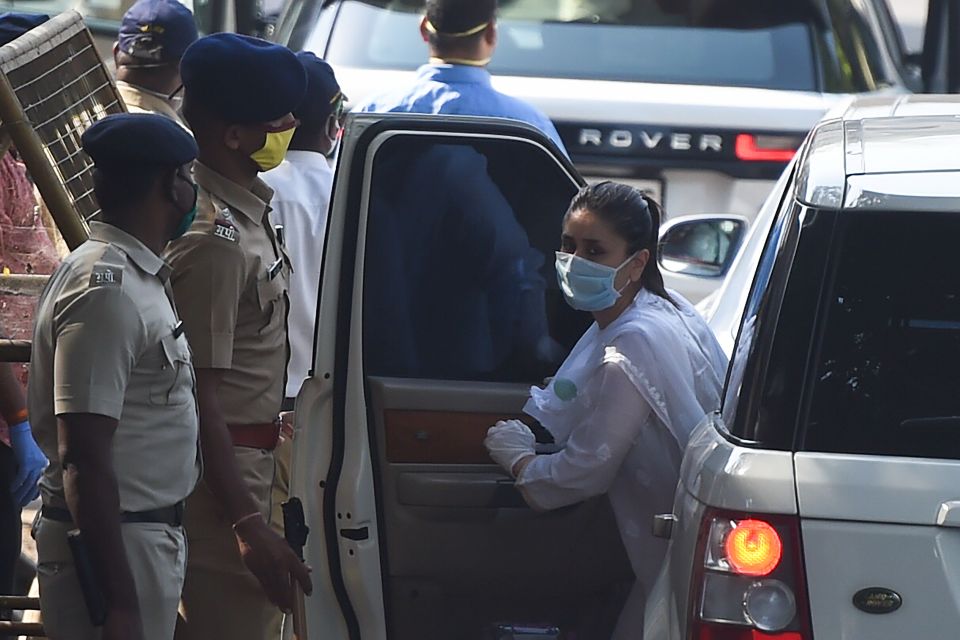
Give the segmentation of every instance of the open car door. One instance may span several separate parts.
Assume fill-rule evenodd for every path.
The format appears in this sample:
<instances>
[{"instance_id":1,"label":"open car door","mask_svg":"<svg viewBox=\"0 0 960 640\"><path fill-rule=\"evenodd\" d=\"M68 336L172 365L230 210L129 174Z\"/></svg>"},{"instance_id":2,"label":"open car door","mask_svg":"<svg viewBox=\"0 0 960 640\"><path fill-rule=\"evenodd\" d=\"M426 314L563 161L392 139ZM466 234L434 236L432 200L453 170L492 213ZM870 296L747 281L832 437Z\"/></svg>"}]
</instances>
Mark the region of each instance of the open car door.
<instances>
[{"instance_id":1,"label":"open car door","mask_svg":"<svg viewBox=\"0 0 960 640\"><path fill-rule=\"evenodd\" d=\"M569 161L538 131L526 125L499 119L360 114L350 118L340 155L325 247L313 370L297 401L297 430L291 494L302 498L311 531L305 553L314 570L315 593L307 602L310 635L331 640L492 638L497 624L531 623L577 632L577 638L608 638L633 578L606 497L555 512L538 514L526 506L509 477L489 459L482 442L488 428L500 419L519 416L530 386L551 375L592 319L567 307L556 283L554 260L566 207L583 182ZM551 450L550 433L538 433L541 450Z\"/></svg>"}]
</instances>

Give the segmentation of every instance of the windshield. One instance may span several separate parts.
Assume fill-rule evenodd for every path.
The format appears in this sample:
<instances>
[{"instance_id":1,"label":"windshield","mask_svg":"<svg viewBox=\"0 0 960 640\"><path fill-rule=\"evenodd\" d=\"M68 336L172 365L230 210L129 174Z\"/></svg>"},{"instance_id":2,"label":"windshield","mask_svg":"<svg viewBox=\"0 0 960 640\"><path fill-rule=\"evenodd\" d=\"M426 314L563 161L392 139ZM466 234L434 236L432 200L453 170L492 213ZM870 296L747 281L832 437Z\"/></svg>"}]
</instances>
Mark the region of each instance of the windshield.
<instances>
[{"instance_id":1,"label":"windshield","mask_svg":"<svg viewBox=\"0 0 960 640\"><path fill-rule=\"evenodd\" d=\"M819 14L808 2L760 0L502 0L499 18L499 44L490 70L496 74L750 87L812 91L818 89L813 37ZM342 4L325 56L334 64L364 68L414 69L425 61L427 52L418 30L422 1L382 2L347 0ZM315 49L308 38L304 48Z\"/></svg>"}]
</instances>

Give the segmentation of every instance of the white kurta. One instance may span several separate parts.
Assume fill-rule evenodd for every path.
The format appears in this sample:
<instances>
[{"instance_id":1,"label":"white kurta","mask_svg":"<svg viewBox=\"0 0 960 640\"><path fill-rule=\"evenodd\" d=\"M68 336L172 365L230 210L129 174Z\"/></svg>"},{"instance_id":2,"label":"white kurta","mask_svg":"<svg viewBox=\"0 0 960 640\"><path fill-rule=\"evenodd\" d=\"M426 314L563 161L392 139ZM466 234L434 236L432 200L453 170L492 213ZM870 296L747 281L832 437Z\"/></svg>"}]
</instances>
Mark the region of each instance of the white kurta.
<instances>
[{"instance_id":1,"label":"white kurta","mask_svg":"<svg viewBox=\"0 0 960 640\"><path fill-rule=\"evenodd\" d=\"M663 561L667 543L651 534L653 515L671 512L683 452L690 434L705 415L719 407L727 360L709 328L687 301L671 291L680 308L642 289L630 307L615 321L602 330L595 324L586 332L546 389L533 388L525 411L552 432L562 449L555 454L538 456L521 473L516 484L533 507L554 509L608 492L621 535L637 579L617 627L615 638L635 638L642 632L644 603Z\"/></svg>"},{"instance_id":2,"label":"white kurta","mask_svg":"<svg viewBox=\"0 0 960 640\"><path fill-rule=\"evenodd\" d=\"M326 157L316 152L290 150L280 166L260 176L275 192L271 204L271 222L284 226L284 243L293 268L289 286L289 298L288 337L290 350L285 396L296 398L312 364L314 331L318 302L319 283L328 209L333 181L333 171Z\"/></svg>"}]
</instances>

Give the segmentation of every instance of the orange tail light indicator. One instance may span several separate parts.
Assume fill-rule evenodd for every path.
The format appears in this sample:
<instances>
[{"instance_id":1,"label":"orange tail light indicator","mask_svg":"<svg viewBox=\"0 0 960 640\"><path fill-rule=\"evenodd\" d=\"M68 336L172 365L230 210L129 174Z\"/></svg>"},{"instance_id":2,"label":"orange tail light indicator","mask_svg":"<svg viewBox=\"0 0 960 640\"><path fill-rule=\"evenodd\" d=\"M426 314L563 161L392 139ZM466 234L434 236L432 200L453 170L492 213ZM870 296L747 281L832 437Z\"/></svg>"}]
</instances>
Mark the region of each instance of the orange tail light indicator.
<instances>
[{"instance_id":1,"label":"orange tail light indicator","mask_svg":"<svg viewBox=\"0 0 960 640\"><path fill-rule=\"evenodd\" d=\"M749 576L766 576L775 570L782 558L783 546L779 534L771 525L760 520L740 520L728 534L724 544L724 549L731 568L739 574Z\"/></svg>"}]
</instances>

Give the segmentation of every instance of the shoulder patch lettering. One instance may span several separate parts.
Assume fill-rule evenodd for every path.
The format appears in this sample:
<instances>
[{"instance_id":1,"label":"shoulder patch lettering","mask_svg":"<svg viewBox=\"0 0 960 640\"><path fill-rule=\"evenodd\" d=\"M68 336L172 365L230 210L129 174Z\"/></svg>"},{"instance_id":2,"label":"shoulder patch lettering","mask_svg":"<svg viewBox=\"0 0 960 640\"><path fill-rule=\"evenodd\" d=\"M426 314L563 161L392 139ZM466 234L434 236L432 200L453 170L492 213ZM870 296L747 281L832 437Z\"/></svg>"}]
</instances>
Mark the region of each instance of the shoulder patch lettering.
<instances>
[{"instance_id":1,"label":"shoulder patch lettering","mask_svg":"<svg viewBox=\"0 0 960 640\"><path fill-rule=\"evenodd\" d=\"M234 243L238 242L237 230L234 226L224 223L217 219L214 226L214 235L221 238Z\"/></svg>"},{"instance_id":2,"label":"shoulder patch lettering","mask_svg":"<svg viewBox=\"0 0 960 640\"><path fill-rule=\"evenodd\" d=\"M122 279L123 273L122 268L104 265L96 265L92 268L89 287L113 286L118 287L122 285Z\"/></svg>"},{"instance_id":3,"label":"shoulder patch lettering","mask_svg":"<svg viewBox=\"0 0 960 640\"><path fill-rule=\"evenodd\" d=\"M234 219L231 212L227 208L223 208L218 211L217 216L214 221L214 235L221 238L234 243L238 242L238 230L234 223Z\"/></svg>"}]
</instances>

